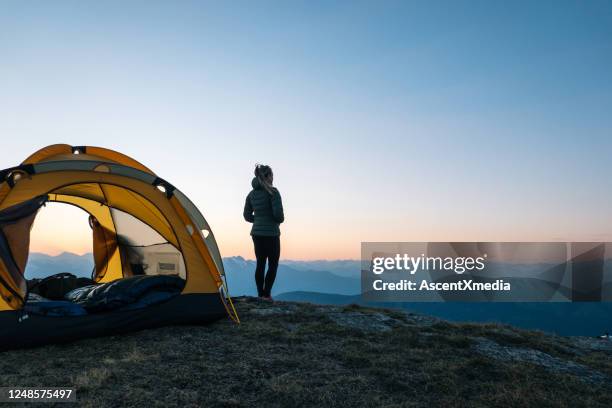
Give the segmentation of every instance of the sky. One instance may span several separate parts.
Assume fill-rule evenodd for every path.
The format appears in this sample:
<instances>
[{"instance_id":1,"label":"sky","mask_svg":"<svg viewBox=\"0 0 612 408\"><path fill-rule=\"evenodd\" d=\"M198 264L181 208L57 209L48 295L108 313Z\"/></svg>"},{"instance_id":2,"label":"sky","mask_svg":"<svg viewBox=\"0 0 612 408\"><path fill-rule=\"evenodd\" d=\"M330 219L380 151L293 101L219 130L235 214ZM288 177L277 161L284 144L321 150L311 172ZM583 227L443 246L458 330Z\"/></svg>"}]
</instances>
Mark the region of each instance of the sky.
<instances>
[{"instance_id":1,"label":"sky","mask_svg":"<svg viewBox=\"0 0 612 408\"><path fill-rule=\"evenodd\" d=\"M0 168L16 165L36 149L55 143L104 146L132 156L181 189L198 206L213 228L223 256L254 258L249 226L241 217L255 162L271 164L285 207L286 221L282 227L282 259L358 259L361 241L612 241L611 192L612 159L612 3L608 1L178 1L9 1L0 2ZM91 245L85 217L65 209L49 207L40 214L33 231L32 251L88 253Z\"/></svg>"}]
</instances>

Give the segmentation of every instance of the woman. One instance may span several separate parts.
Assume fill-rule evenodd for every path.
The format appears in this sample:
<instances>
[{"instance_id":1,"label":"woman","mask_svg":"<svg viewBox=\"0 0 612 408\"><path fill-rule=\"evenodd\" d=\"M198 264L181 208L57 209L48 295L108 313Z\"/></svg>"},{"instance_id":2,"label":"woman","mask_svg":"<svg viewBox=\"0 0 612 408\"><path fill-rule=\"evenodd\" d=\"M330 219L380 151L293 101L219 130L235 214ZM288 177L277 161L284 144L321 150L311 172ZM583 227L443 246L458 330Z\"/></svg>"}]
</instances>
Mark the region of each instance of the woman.
<instances>
[{"instance_id":1,"label":"woman","mask_svg":"<svg viewBox=\"0 0 612 408\"><path fill-rule=\"evenodd\" d=\"M284 216L281 196L278 190L273 187L273 172L269 166L257 164L255 168L255 176L251 183L253 190L247 195L243 214L245 220L253 224L251 231L257 263L255 274L258 296L267 300L271 300L271 290L276 276L280 254L280 233L279 224L284 221ZM267 260L268 270L264 278L264 271Z\"/></svg>"}]
</instances>

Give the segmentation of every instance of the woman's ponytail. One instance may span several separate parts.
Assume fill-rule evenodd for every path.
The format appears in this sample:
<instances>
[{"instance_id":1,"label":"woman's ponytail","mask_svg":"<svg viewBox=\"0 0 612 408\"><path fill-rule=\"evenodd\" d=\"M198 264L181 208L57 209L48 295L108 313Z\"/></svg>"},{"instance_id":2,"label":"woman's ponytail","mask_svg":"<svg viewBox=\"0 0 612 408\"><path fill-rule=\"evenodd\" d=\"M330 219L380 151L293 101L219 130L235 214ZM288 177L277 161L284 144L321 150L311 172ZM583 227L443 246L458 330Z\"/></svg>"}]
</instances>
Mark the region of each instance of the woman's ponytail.
<instances>
[{"instance_id":1,"label":"woman's ponytail","mask_svg":"<svg viewBox=\"0 0 612 408\"><path fill-rule=\"evenodd\" d=\"M271 179L273 174L271 167L266 165L260 164L256 164L254 174L257 179L262 187L271 195L274 193L274 188L273 188Z\"/></svg>"}]
</instances>

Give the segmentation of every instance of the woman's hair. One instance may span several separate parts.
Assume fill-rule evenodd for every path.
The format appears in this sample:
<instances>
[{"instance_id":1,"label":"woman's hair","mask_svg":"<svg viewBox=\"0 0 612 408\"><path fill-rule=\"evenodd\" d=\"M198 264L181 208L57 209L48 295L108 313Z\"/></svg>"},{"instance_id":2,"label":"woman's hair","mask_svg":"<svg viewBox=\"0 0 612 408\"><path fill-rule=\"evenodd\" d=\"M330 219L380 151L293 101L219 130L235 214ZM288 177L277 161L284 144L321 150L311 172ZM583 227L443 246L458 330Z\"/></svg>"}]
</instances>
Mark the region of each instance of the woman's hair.
<instances>
[{"instance_id":1,"label":"woman's hair","mask_svg":"<svg viewBox=\"0 0 612 408\"><path fill-rule=\"evenodd\" d=\"M263 188L270 194L273 194L274 190L272 183L269 179L273 174L271 167L266 165L260 164L256 164L254 174Z\"/></svg>"}]
</instances>

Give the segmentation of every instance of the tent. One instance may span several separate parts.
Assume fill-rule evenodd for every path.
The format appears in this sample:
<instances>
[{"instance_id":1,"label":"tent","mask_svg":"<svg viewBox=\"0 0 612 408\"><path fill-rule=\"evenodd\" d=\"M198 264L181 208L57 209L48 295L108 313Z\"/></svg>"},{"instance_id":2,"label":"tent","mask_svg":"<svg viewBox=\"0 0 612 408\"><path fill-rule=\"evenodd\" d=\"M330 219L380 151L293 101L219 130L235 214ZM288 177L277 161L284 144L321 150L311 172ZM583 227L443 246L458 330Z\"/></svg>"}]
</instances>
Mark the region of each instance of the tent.
<instances>
[{"instance_id":1,"label":"tent","mask_svg":"<svg viewBox=\"0 0 612 408\"><path fill-rule=\"evenodd\" d=\"M21 165L0 171L0 349L69 341L85 337L91 337L171 324L202 324L227 316L238 322L238 317L228 294L221 256L210 226L194 204L174 186L137 161L121 153L100 147L57 144L43 148L31 155ZM165 301L141 308L128 308L74 316L45 316L27 312L29 294L28 283L24 274L29 252L30 231L38 210L48 202L66 203L82 209L90 215L94 261L92 280L98 285L125 280L137 275L164 275L180 279L182 290Z\"/></svg>"}]
</instances>

